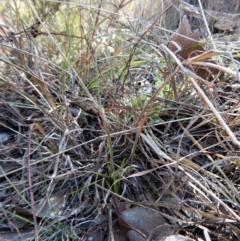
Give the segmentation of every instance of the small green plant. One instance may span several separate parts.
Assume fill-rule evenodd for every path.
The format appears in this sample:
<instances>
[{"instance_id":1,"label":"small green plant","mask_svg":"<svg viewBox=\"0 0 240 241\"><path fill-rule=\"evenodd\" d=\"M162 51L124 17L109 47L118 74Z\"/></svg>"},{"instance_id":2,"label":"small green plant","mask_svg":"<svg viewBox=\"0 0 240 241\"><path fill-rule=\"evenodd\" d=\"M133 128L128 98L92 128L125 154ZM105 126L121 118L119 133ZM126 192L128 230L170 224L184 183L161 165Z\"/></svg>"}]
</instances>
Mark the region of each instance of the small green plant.
<instances>
[{"instance_id":1,"label":"small green plant","mask_svg":"<svg viewBox=\"0 0 240 241\"><path fill-rule=\"evenodd\" d=\"M123 177L122 174L123 176L123 171L125 163L125 160L122 160L121 165L117 168L114 166L110 166L109 171L110 171L110 175L112 182L113 189L114 193L119 194L121 194L121 181Z\"/></svg>"}]
</instances>

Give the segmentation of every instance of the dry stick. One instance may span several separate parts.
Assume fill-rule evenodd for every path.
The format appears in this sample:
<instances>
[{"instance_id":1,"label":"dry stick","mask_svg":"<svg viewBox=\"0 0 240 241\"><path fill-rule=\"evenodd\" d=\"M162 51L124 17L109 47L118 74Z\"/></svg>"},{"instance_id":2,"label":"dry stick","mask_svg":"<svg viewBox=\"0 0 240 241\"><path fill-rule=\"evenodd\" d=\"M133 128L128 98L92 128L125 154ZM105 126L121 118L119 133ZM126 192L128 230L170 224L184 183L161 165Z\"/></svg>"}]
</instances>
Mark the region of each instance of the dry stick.
<instances>
[{"instance_id":1,"label":"dry stick","mask_svg":"<svg viewBox=\"0 0 240 241\"><path fill-rule=\"evenodd\" d=\"M37 241L39 240L38 235L38 227L36 215L35 203L34 199L34 195L32 187L32 174L30 164L31 142L31 137L33 129L35 124L33 124L35 123L31 124L29 132L29 137L27 149L27 153L26 157L28 173L28 179L30 194L31 203L32 207L32 212L34 224L34 226L36 238Z\"/></svg>"},{"instance_id":2,"label":"dry stick","mask_svg":"<svg viewBox=\"0 0 240 241\"><path fill-rule=\"evenodd\" d=\"M203 81L206 81L200 77L193 72L188 69L184 67L180 61L171 50L166 47L165 45L161 44L161 46L165 51L169 53L171 57L175 60L178 65L182 70L189 78L191 82L197 91L200 98L204 100L204 101L212 111L216 117L219 123L223 128L229 136L232 142L239 147L240 147L240 142L239 142L234 134L229 127L225 122L221 116L215 108L211 102L202 90L197 83L195 79Z\"/></svg>"},{"instance_id":3,"label":"dry stick","mask_svg":"<svg viewBox=\"0 0 240 241\"><path fill-rule=\"evenodd\" d=\"M185 65L193 65L207 67L217 69L233 76L236 78L238 78L238 77L236 72L231 70L227 68L213 63L207 62L191 62L187 60L182 63Z\"/></svg>"},{"instance_id":4,"label":"dry stick","mask_svg":"<svg viewBox=\"0 0 240 241\"><path fill-rule=\"evenodd\" d=\"M206 67L215 68L227 73L236 77L239 82L240 80L239 72L234 60L231 52L225 51L210 51L212 50L205 52L202 54L189 58L188 59L184 61L184 65L188 65L189 64L193 65L197 65ZM209 56L214 57L212 56L216 56L217 55L221 55L228 56L230 59L234 67L235 71L235 72L231 70L228 68L221 66L217 64L212 63L202 62L201 61L206 59Z\"/></svg>"}]
</instances>

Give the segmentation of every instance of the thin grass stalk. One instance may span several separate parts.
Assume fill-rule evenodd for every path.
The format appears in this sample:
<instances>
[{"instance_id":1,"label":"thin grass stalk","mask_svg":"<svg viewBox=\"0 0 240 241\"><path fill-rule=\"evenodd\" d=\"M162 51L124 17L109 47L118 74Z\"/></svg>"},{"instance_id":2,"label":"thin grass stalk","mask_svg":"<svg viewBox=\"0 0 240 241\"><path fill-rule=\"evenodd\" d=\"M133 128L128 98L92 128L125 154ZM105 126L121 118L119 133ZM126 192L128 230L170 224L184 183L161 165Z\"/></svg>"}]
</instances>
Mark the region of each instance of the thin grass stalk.
<instances>
[{"instance_id":1,"label":"thin grass stalk","mask_svg":"<svg viewBox=\"0 0 240 241\"><path fill-rule=\"evenodd\" d=\"M40 240L39 239L38 224L35 209L36 211L35 204L34 195L32 187L32 172L30 167L30 163L31 145L31 138L34 127L34 123L30 125L29 134L27 150L26 155L27 165L28 175L28 179L30 195L32 211L34 226L35 231L35 235L36 241Z\"/></svg>"}]
</instances>

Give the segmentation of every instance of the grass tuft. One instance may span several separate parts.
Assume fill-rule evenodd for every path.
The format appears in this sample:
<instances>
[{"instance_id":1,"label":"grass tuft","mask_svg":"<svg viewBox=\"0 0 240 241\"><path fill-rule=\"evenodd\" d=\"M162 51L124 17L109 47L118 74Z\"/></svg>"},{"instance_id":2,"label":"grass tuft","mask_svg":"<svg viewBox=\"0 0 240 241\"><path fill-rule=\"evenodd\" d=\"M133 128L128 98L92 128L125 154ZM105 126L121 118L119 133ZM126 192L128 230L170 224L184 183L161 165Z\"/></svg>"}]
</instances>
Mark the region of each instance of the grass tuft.
<instances>
[{"instance_id":1,"label":"grass tuft","mask_svg":"<svg viewBox=\"0 0 240 241\"><path fill-rule=\"evenodd\" d=\"M25 240L87 240L96 230L104 237L111 236L110 230L118 230L119 221L116 217L119 213L112 201L116 200L124 206L139 205L150 206L166 218L169 226L184 230L192 238L205 239L207 232L211 240L240 240L239 188L239 81L238 42L231 37L231 47L223 46L222 37L212 34L212 41L202 39L196 45L205 52L184 59L180 45L172 42L172 50L168 43L176 25L178 4L169 4L143 0L141 10L135 3L139 1L102 2L88 1L84 4L73 1L23 1L12 0L0 6L0 212L0 239L13 240L22 234ZM209 82L200 74L210 72ZM114 222L107 220L113 214ZM217 74L213 69L222 72Z\"/></svg>"}]
</instances>

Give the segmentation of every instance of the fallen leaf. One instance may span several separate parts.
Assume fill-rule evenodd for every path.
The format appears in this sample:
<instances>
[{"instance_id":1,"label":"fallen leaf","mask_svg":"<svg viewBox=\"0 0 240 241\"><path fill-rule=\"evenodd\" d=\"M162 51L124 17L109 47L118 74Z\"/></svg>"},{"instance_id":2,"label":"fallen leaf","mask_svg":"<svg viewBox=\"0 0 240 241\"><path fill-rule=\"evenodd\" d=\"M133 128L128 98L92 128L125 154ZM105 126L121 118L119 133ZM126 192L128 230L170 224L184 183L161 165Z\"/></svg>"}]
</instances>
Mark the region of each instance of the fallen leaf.
<instances>
[{"instance_id":1,"label":"fallen leaf","mask_svg":"<svg viewBox=\"0 0 240 241\"><path fill-rule=\"evenodd\" d=\"M173 42L177 43L181 48L181 50L177 52L177 55L181 57L181 58L185 60L191 57L201 54L205 51L200 40L199 33L197 29L192 32L191 28L186 16L184 16L181 21L178 28L174 34L170 37L168 46L171 51L176 52L178 49L176 45Z\"/></svg>"},{"instance_id":2,"label":"fallen leaf","mask_svg":"<svg viewBox=\"0 0 240 241\"><path fill-rule=\"evenodd\" d=\"M183 16L178 28L174 34L170 37L168 46L170 50L176 54L181 61L183 61L198 56L200 57L195 59L205 59L208 57L212 57L214 53L209 53L204 56L204 53L208 52L203 48L203 44L200 41L199 33L198 30L196 30L192 31L189 23L186 16ZM191 68L188 64L188 67L192 70L199 76L206 80L210 81L214 79L214 78L220 71L214 68L206 67L199 66L201 67L191 66ZM178 45L182 49L180 50L178 49ZM213 61L208 61L214 63L216 63Z\"/></svg>"}]
</instances>

